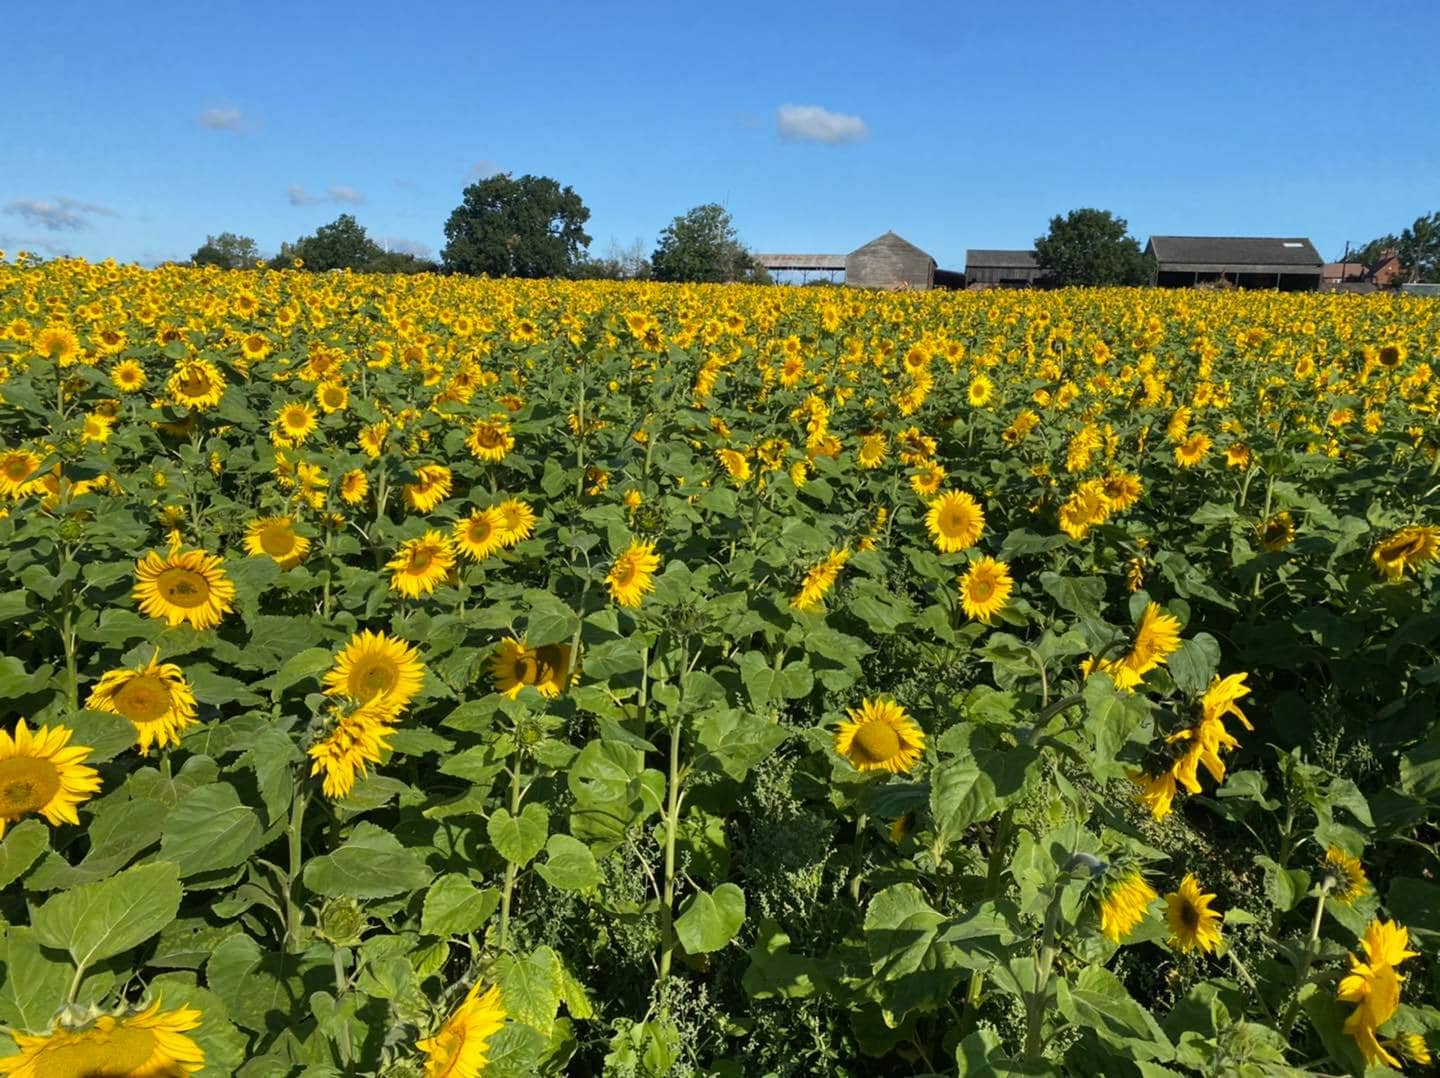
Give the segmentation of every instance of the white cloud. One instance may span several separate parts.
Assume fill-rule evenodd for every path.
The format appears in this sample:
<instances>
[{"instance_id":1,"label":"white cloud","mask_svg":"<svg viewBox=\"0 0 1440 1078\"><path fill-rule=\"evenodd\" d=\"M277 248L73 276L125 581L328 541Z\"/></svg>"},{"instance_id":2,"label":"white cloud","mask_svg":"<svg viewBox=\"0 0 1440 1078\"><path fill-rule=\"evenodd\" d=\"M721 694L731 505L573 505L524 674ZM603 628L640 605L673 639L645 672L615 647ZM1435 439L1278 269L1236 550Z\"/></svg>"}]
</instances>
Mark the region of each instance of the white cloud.
<instances>
[{"instance_id":1,"label":"white cloud","mask_svg":"<svg viewBox=\"0 0 1440 1078\"><path fill-rule=\"evenodd\" d=\"M832 112L820 106L786 104L777 109L777 124L780 135L787 140L820 142L829 145L839 145L860 141L869 136L869 128L860 117Z\"/></svg>"},{"instance_id":2,"label":"white cloud","mask_svg":"<svg viewBox=\"0 0 1440 1078\"><path fill-rule=\"evenodd\" d=\"M209 108L201 112L198 117L198 121L201 126L211 130L220 131L237 131L243 129L246 118L239 108L227 105Z\"/></svg>"},{"instance_id":3,"label":"white cloud","mask_svg":"<svg viewBox=\"0 0 1440 1078\"><path fill-rule=\"evenodd\" d=\"M51 231L79 231L91 228L92 224L89 218L93 216L120 216L114 209L64 197L52 200L24 199L12 201L5 206L5 212L20 216Z\"/></svg>"},{"instance_id":4,"label":"white cloud","mask_svg":"<svg viewBox=\"0 0 1440 1078\"><path fill-rule=\"evenodd\" d=\"M400 237L379 237L376 241L385 251L410 255L420 259L434 260L434 249L425 244Z\"/></svg>"},{"instance_id":5,"label":"white cloud","mask_svg":"<svg viewBox=\"0 0 1440 1078\"><path fill-rule=\"evenodd\" d=\"M488 159L479 159L467 171L466 178L472 180L484 179L497 174L502 171L497 163Z\"/></svg>"},{"instance_id":6,"label":"white cloud","mask_svg":"<svg viewBox=\"0 0 1440 1078\"><path fill-rule=\"evenodd\" d=\"M288 200L292 206L300 206L309 205L322 200L320 196L312 195L302 185L290 185L287 190Z\"/></svg>"},{"instance_id":7,"label":"white cloud","mask_svg":"<svg viewBox=\"0 0 1440 1078\"><path fill-rule=\"evenodd\" d=\"M366 200L364 194L357 189L347 185L332 185L327 188L327 196L331 201L347 203L357 205L364 204Z\"/></svg>"}]
</instances>

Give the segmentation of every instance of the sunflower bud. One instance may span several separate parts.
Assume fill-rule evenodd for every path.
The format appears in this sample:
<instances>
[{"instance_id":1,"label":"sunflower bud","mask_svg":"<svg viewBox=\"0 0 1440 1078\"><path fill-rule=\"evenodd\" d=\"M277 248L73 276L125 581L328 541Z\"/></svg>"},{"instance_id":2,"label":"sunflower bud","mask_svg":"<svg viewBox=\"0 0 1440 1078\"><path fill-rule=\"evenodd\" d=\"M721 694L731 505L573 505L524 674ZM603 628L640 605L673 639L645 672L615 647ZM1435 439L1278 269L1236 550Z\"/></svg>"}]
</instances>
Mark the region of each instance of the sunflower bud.
<instances>
[{"instance_id":1,"label":"sunflower bud","mask_svg":"<svg viewBox=\"0 0 1440 1078\"><path fill-rule=\"evenodd\" d=\"M361 907L353 899L327 899L320 911L317 927L317 934L335 947L355 947L368 926L368 919Z\"/></svg>"}]
</instances>

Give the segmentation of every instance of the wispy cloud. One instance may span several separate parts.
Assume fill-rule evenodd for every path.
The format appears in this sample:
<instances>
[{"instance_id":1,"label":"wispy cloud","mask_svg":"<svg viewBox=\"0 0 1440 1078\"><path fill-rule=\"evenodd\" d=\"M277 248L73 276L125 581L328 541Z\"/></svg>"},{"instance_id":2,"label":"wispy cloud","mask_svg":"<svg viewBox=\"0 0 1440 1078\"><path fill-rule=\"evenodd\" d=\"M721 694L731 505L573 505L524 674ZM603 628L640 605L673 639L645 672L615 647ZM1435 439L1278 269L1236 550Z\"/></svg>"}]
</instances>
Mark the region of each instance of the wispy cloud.
<instances>
[{"instance_id":1,"label":"wispy cloud","mask_svg":"<svg viewBox=\"0 0 1440 1078\"><path fill-rule=\"evenodd\" d=\"M330 185L323 194L310 192L306 187L297 184L287 187L287 197L290 204L298 207L326 203L345 203L355 205L365 204L365 195L356 188L346 185Z\"/></svg>"},{"instance_id":2,"label":"wispy cloud","mask_svg":"<svg viewBox=\"0 0 1440 1078\"><path fill-rule=\"evenodd\" d=\"M497 174L503 171L496 162L488 159L479 159L467 171L466 178L472 180L484 179Z\"/></svg>"},{"instance_id":3,"label":"wispy cloud","mask_svg":"<svg viewBox=\"0 0 1440 1078\"><path fill-rule=\"evenodd\" d=\"M425 244L400 237L387 237L377 237L376 242L385 250L391 252L410 255L420 259L432 260L434 256L434 249Z\"/></svg>"},{"instance_id":4,"label":"wispy cloud","mask_svg":"<svg viewBox=\"0 0 1440 1078\"><path fill-rule=\"evenodd\" d=\"M53 257L69 257L72 251L67 245L35 237L19 237L7 234L0 236L0 250L6 251L6 259L12 259L21 251L36 252Z\"/></svg>"},{"instance_id":5,"label":"wispy cloud","mask_svg":"<svg viewBox=\"0 0 1440 1078\"><path fill-rule=\"evenodd\" d=\"M346 185L331 185L327 190L327 196L332 201L360 205L365 203L366 199L363 193L356 188Z\"/></svg>"},{"instance_id":6,"label":"wispy cloud","mask_svg":"<svg viewBox=\"0 0 1440 1078\"><path fill-rule=\"evenodd\" d=\"M50 231L81 231L93 227L92 217L97 216L119 217L118 212L110 208L65 197L60 197L52 200L28 199L13 200L5 206L5 212L19 216Z\"/></svg>"},{"instance_id":7,"label":"wispy cloud","mask_svg":"<svg viewBox=\"0 0 1440 1078\"><path fill-rule=\"evenodd\" d=\"M312 204L322 200L320 196L310 194L302 185L290 185L287 190L288 200L292 206L303 206Z\"/></svg>"},{"instance_id":8,"label":"wispy cloud","mask_svg":"<svg viewBox=\"0 0 1440 1078\"><path fill-rule=\"evenodd\" d=\"M237 106L223 105L206 109L199 114L198 121L201 126L207 129L217 131L242 131L246 125L246 116Z\"/></svg>"},{"instance_id":9,"label":"wispy cloud","mask_svg":"<svg viewBox=\"0 0 1440 1078\"><path fill-rule=\"evenodd\" d=\"M800 105L786 104L777 109L777 125L781 137L788 140L817 142L833 146L860 141L869 136L869 128L859 116L837 113L815 105Z\"/></svg>"}]
</instances>

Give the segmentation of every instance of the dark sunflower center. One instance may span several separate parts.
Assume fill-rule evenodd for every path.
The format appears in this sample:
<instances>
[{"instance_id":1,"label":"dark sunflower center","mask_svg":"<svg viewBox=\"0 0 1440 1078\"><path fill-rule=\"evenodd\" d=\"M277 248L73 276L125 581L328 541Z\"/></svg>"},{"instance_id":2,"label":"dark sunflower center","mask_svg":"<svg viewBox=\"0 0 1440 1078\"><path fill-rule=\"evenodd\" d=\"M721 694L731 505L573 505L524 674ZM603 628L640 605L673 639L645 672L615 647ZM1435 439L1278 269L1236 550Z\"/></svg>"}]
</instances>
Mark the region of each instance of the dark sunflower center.
<instances>
[{"instance_id":1,"label":"dark sunflower center","mask_svg":"<svg viewBox=\"0 0 1440 1078\"><path fill-rule=\"evenodd\" d=\"M1200 922L1200 915L1198 910L1191 902L1186 902L1182 904L1179 915L1181 922L1189 929L1193 930L1197 928Z\"/></svg>"},{"instance_id":2,"label":"dark sunflower center","mask_svg":"<svg viewBox=\"0 0 1440 1078\"><path fill-rule=\"evenodd\" d=\"M210 597L210 583L203 575L187 569L171 567L163 571L157 581L157 587L164 598L173 605L188 609L200 606L206 603Z\"/></svg>"}]
</instances>

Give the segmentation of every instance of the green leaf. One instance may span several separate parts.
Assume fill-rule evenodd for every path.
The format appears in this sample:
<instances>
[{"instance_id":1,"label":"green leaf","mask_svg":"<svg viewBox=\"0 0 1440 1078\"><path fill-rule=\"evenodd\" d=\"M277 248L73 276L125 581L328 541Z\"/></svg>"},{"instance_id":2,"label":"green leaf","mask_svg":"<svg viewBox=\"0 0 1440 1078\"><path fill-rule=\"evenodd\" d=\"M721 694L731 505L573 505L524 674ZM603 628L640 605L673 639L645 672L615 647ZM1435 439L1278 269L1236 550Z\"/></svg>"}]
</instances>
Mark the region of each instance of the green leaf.
<instances>
[{"instance_id":1,"label":"green leaf","mask_svg":"<svg viewBox=\"0 0 1440 1078\"><path fill-rule=\"evenodd\" d=\"M887 1024L893 1027L912 1009L933 1009L949 998L965 971L965 956L959 948L943 943L937 938L945 917L928 904L922 891L912 883L901 883L885 889L873 897L866 912L864 927L866 945L874 972L882 993L880 1002Z\"/></svg>"},{"instance_id":2,"label":"green leaf","mask_svg":"<svg viewBox=\"0 0 1440 1078\"><path fill-rule=\"evenodd\" d=\"M89 766L111 760L136 744L136 727L121 715L90 710L83 710L67 717L63 723L73 731L69 746L89 746L92 751L82 762Z\"/></svg>"},{"instance_id":3,"label":"green leaf","mask_svg":"<svg viewBox=\"0 0 1440 1078\"><path fill-rule=\"evenodd\" d=\"M0 844L0 889L4 888L24 874L49 846L49 827L35 819L26 819L17 826L9 828Z\"/></svg>"},{"instance_id":4,"label":"green leaf","mask_svg":"<svg viewBox=\"0 0 1440 1078\"><path fill-rule=\"evenodd\" d=\"M11 925L7 927L0 942L0 1019L19 1030L34 1033L48 1032L52 1015L64 1002L74 971L64 962L50 959L45 955L31 928Z\"/></svg>"},{"instance_id":5,"label":"green leaf","mask_svg":"<svg viewBox=\"0 0 1440 1078\"><path fill-rule=\"evenodd\" d=\"M487 833L495 849L507 860L522 866L529 863L545 845L549 827L549 812L536 801L525 805L518 818L503 808L496 810L487 821Z\"/></svg>"},{"instance_id":6,"label":"green leaf","mask_svg":"<svg viewBox=\"0 0 1440 1078\"><path fill-rule=\"evenodd\" d=\"M289 657L269 682L269 688L272 700L278 700L285 690L309 678L315 678L333 665L334 656L329 648L311 647Z\"/></svg>"},{"instance_id":7,"label":"green leaf","mask_svg":"<svg viewBox=\"0 0 1440 1078\"><path fill-rule=\"evenodd\" d=\"M776 997L794 999L805 998L814 994L817 988L818 964L814 959L794 954L790 949L791 940L774 921L765 919L759 927L756 944L748 951L749 964L742 979L742 984L749 998L762 1000Z\"/></svg>"},{"instance_id":8,"label":"green leaf","mask_svg":"<svg viewBox=\"0 0 1440 1078\"><path fill-rule=\"evenodd\" d=\"M684 904L674 926L681 943L690 954L708 953L722 949L732 940L744 921L746 913L746 898L740 888L732 883L724 883L711 892L699 891Z\"/></svg>"},{"instance_id":9,"label":"green leaf","mask_svg":"<svg viewBox=\"0 0 1440 1078\"><path fill-rule=\"evenodd\" d=\"M85 966L122 953L148 940L176 918L182 893L177 865L163 861L135 867L102 881L81 886L54 896L33 912L32 922L35 938L43 945L67 951L78 966Z\"/></svg>"},{"instance_id":10,"label":"green leaf","mask_svg":"<svg viewBox=\"0 0 1440 1078\"><path fill-rule=\"evenodd\" d=\"M993 781L971 756L963 756L944 761L932 771L930 803L938 841L944 845L957 841L969 826L988 819L1000 810Z\"/></svg>"},{"instance_id":11,"label":"green leaf","mask_svg":"<svg viewBox=\"0 0 1440 1078\"><path fill-rule=\"evenodd\" d=\"M557 597L550 592L538 589L528 589L523 596L529 609L525 635L525 642L532 647L538 647L546 644L568 642L572 639L579 622L579 616Z\"/></svg>"},{"instance_id":12,"label":"green leaf","mask_svg":"<svg viewBox=\"0 0 1440 1078\"><path fill-rule=\"evenodd\" d=\"M0 699L17 699L43 691L49 684L54 671L51 665L43 665L33 673L27 672L24 664L20 659L13 656L2 656L0 660Z\"/></svg>"},{"instance_id":13,"label":"green leaf","mask_svg":"<svg viewBox=\"0 0 1440 1078\"><path fill-rule=\"evenodd\" d=\"M1082 971L1073 986L1064 976L1057 980L1057 1003L1062 1014L1075 1026L1092 1031L1103 1041L1127 1057L1166 1060L1174 1057L1174 1048L1151 1014L1132 997L1114 974L1100 966L1089 966Z\"/></svg>"},{"instance_id":14,"label":"green leaf","mask_svg":"<svg viewBox=\"0 0 1440 1078\"><path fill-rule=\"evenodd\" d=\"M404 846L392 833L364 820L357 825L349 840L339 850L312 859L305 867L303 877L305 885L317 893L328 897L379 898L420 889L428 884L433 876L420 851Z\"/></svg>"},{"instance_id":15,"label":"green leaf","mask_svg":"<svg viewBox=\"0 0 1440 1078\"><path fill-rule=\"evenodd\" d=\"M524 956L501 956L495 963L496 976L505 1010L508 1016L548 1036L552 1028L561 1001L562 979L562 965L555 952L546 945Z\"/></svg>"},{"instance_id":16,"label":"green leaf","mask_svg":"<svg viewBox=\"0 0 1440 1078\"><path fill-rule=\"evenodd\" d=\"M789 737L789 729L776 723L732 709L714 710L709 710L699 729L699 741L701 745L726 774L737 781L742 780L752 767L768 757Z\"/></svg>"},{"instance_id":17,"label":"green leaf","mask_svg":"<svg viewBox=\"0 0 1440 1078\"><path fill-rule=\"evenodd\" d=\"M1219 644L1211 634L1201 632L1189 639L1182 641L1180 648L1167 658L1167 666L1176 685L1181 691L1192 697L1202 696L1218 668L1221 653Z\"/></svg>"},{"instance_id":18,"label":"green leaf","mask_svg":"<svg viewBox=\"0 0 1440 1078\"><path fill-rule=\"evenodd\" d=\"M178 866L182 878L233 867L245 861L260 845L263 830L258 814L242 803L234 787L226 783L217 783L198 788L185 795L167 817L162 833L160 856Z\"/></svg>"},{"instance_id":19,"label":"green leaf","mask_svg":"<svg viewBox=\"0 0 1440 1078\"><path fill-rule=\"evenodd\" d=\"M1105 582L1097 577L1065 577L1053 572L1042 572L1039 578L1042 589L1055 600L1062 609L1082 617L1100 618L1105 593Z\"/></svg>"},{"instance_id":20,"label":"green leaf","mask_svg":"<svg viewBox=\"0 0 1440 1078\"><path fill-rule=\"evenodd\" d=\"M562 890L580 892L588 891L599 885L602 879L593 853L584 843L567 834L555 834L550 837L546 845L547 860L537 866L537 871L551 885Z\"/></svg>"},{"instance_id":21,"label":"green leaf","mask_svg":"<svg viewBox=\"0 0 1440 1078\"><path fill-rule=\"evenodd\" d=\"M462 935L475 931L493 914L499 903L499 892L493 888L481 889L460 873L449 873L439 878L427 891L423 907L421 929L423 935L441 936Z\"/></svg>"}]
</instances>

